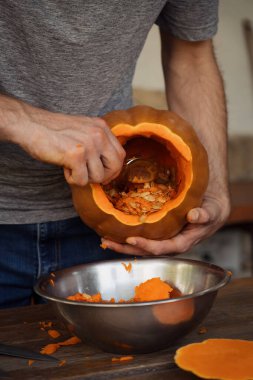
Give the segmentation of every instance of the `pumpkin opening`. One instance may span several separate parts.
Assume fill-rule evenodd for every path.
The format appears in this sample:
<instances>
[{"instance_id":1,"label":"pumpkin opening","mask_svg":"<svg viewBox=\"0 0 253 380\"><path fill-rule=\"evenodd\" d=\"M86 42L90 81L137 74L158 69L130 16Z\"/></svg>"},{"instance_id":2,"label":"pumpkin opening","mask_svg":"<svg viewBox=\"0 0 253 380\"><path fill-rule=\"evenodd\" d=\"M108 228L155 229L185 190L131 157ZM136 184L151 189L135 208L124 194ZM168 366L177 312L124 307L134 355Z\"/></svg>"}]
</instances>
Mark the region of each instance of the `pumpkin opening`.
<instances>
[{"instance_id":1,"label":"pumpkin opening","mask_svg":"<svg viewBox=\"0 0 253 380\"><path fill-rule=\"evenodd\" d=\"M115 126L112 130L126 150L126 159L136 157L149 160L156 164L157 170L156 177L153 181L138 183L128 182L123 192L117 185L117 179L105 186L93 184L92 188L94 199L101 209L107 213L112 214L119 220L130 225L135 225L143 222L148 223L152 223L158 220L170 210L176 207L181 203L192 183L192 156L189 148L182 139L168 128L162 125L153 123L142 123L133 127L126 124L120 124Z\"/></svg>"},{"instance_id":2,"label":"pumpkin opening","mask_svg":"<svg viewBox=\"0 0 253 380\"><path fill-rule=\"evenodd\" d=\"M149 196L145 207L140 208L142 202L136 207L129 207L131 196L127 206L119 207L108 195L109 189L99 184L88 183L85 187L71 185L73 203L82 220L91 228L95 230L99 235L116 242L125 243L127 236L138 236L155 240L163 240L175 236L187 222L187 213L191 209L201 205L208 182L208 157L205 149L191 125L174 113L145 106L136 106L127 110L116 110L104 115L104 119L114 134L127 151L127 157L137 156L131 162L131 178L136 178L136 170L133 177L133 168L137 169L138 177L150 181L156 179L153 174L157 172L157 166L151 170L152 164L147 171L140 171L140 164L146 156L160 163L161 177L165 175L165 182L159 185L167 185L170 181L171 189L160 187L159 192L151 187L158 187L158 181L154 184L142 184L134 190L138 197L133 198L135 203L138 198ZM126 171L129 182L129 171L124 169L121 175L124 179ZM142 191L138 191L140 186L143 186ZM151 200L154 195L155 201ZM144 195L145 192L152 193Z\"/></svg>"}]
</instances>

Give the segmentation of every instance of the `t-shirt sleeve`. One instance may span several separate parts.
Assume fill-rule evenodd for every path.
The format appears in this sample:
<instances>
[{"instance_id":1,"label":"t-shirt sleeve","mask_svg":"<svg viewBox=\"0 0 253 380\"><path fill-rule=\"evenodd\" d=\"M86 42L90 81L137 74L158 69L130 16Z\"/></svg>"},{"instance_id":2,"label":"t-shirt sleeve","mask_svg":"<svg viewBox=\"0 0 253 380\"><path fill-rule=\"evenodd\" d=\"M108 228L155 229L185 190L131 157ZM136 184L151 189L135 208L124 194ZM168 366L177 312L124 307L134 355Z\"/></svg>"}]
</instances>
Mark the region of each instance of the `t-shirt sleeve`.
<instances>
[{"instance_id":1,"label":"t-shirt sleeve","mask_svg":"<svg viewBox=\"0 0 253 380\"><path fill-rule=\"evenodd\" d=\"M212 38L217 31L218 17L218 12L219 0L168 0L157 20L156 23L160 28L170 33L177 38L190 41L197 41L206 40Z\"/></svg>"}]
</instances>

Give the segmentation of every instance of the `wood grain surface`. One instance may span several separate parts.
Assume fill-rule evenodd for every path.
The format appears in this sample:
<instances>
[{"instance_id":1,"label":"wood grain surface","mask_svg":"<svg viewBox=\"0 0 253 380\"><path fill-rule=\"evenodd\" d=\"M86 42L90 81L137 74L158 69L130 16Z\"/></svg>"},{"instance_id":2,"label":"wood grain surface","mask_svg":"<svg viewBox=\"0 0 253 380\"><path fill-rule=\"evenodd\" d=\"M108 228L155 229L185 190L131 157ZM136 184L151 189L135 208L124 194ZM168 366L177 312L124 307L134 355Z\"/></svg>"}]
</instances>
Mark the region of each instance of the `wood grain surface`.
<instances>
[{"instance_id":1,"label":"wood grain surface","mask_svg":"<svg viewBox=\"0 0 253 380\"><path fill-rule=\"evenodd\" d=\"M42 379L40 380L55 379L68 380L91 379L97 380L104 379L161 380L165 379L182 380L198 379L197 377L187 372L180 370L175 364L173 359L176 349L181 346L189 343L201 341L208 338L233 338L253 340L253 277L231 281L225 288L221 289L209 314L201 325L191 333L166 350L150 354L140 355L135 355L133 361L123 362L111 362L115 355L103 352L96 348L83 343L74 346L62 347L53 355L62 360L66 360L66 364L60 368L56 363L36 361L28 367L28 360L0 355L0 369L8 373L11 379L33 380ZM55 318L50 305L40 305L14 309L8 309L0 311L0 342L18 345L38 351L45 345L69 337L69 333L59 323ZM50 338L47 332L40 329L39 321L53 321L54 327L61 333L61 337L56 340ZM207 330L205 334L199 334L199 328L204 326Z\"/></svg>"}]
</instances>

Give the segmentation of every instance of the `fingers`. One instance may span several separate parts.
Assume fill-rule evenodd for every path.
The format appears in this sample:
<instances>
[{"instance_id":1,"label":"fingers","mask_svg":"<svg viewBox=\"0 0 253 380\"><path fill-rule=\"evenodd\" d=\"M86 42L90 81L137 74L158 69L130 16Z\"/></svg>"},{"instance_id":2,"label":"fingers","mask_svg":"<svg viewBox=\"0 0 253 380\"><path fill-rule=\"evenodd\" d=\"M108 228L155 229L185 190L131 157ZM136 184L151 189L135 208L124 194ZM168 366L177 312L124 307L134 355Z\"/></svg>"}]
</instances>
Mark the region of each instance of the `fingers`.
<instances>
[{"instance_id":1,"label":"fingers","mask_svg":"<svg viewBox=\"0 0 253 380\"><path fill-rule=\"evenodd\" d=\"M187 221L190 223L192 223L201 224L210 222L211 216L208 211L208 210L201 208L194 208L189 211L187 215Z\"/></svg>"},{"instance_id":2,"label":"fingers","mask_svg":"<svg viewBox=\"0 0 253 380\"><path fill-rule=\"evenodd\" d=\"M121 145L115 136L111 132L104 121L101 119L95 118L95 122L99 124L101 128L94 132L93 139L93 144L87 147L87 160L88 174L90 182L99 183L107 183L118 176L121 170L125 156L125 152Z\"/></svg>"},{"instance_id":3,"label":"fingers","mask_svg":"<svg viewBox=\"0 0 253 380\"><path fill-rule=\"evenodd\" d=\"M117 159L117 157L116 156L113 160L113 154L110 154L110 153L106 156L102 156L101 159L103 164L104 170L104 177L102 181L101 182L105 185L110 182L120 174L122 167L122 162Z\"/></svg>"},{"instance_id":4,"label":"fingers","mask_svg":"<svg viewBox=\"0 0 253 380\"><path fill-rule=\"evenodd\" d=\"M22 144L22 147L34 158L40 161L60 166L64 168L64 174L68 183L83 186L89 181L95 183L101 183L108 182L115 178L119 175L125 156L125 151L104 120L100 118L82 116L62 115L57 115L49 113L50 117L42 122L38 123L34 123L32 138L28 139L30 144Z\"/></svg>"},{"instance_id":5,"label":"fingers","mask_svg":"<svg viewBox=\"0 0 253 380\"><path fill-rule=\"evenodd\" d=\"M77 144L75 148L75 149L72 150L67 152L65 156L65 160L66 164L64 166L64 175L67 182L71 185L75 184L80 186L84 186L87 184L88 180L88 173L86 165L86 163L84 163L84 148L81 144Z\"/></svg>"},{"instance_id":6,"label":"fingers","mask_svg":"<svg viewBox=\"0 0 253 380\"><path fill-rule=\"evenodd\" d=\"M166 240L159 241L147 239L139 237L131 237L126 240L127 243L133 245L137 249L147 252L152 255L157 256L162 255L166 255L186 252L191 244L185 238L181 233L177 237Z\"/></svg>"},{"instance_id":7,"label":"fingers","mask_svg":"<svg viewBox=\"0 0 253 380\"><path fill-rule=\"evenodd\" d=\"M94 155L90 157L87 163L88 181L92 183L101 183L103 180L105 176L105 170L103 164L101 160L97 155Z\"/></svg>"},{"instance_id":8,"label":"fingers","mask_svg":"<svg viewBox=\"0 0 253 380\"><path fill-rule=\"evenodd\" d=\"M104 245L106 245L106 247L115 251L115 252L132 255L139 256L150 256L150 253L142 250L141 248L135 247L128 244L121 244L105 239L102 238L101 240Z\"/></svg>"},{"instance_id":9,"label":"fingers","mask_svg":"<svg viewBox=\"0 0 253 380\"><path fill-rule=\"evenodd\" d=\"M100 149L91 151L91 149L87 155L87 165L89 182L94 183L101 183L105 184L110 182L110 181L118 176L120 172L122 167L122 163L114 149L108 141L108 145L104 147L102 155Z\"/></svg>"},{"instance_id":10,"label":"fingers","mask_svg":"<svg viewBox=\"0 0 253 380\"><path fill-rule=\"evenodd\" d=\"M88 155L88 160L86 159L86 155L83 149L78 148L67 153L65 159L65 166L68 166L68 168L65 167L64 174L66 179L69 184L75 184L81 186L85 186L88 182L93 183L102 183L109 182L118 175L121 169L121 164L115 160L107 159L107 165L110 165L114 167L105 167L104 159L99 157L98 153L94 152ZM111 158L115 157L112 153Z\"/></svg>"},{"instance_id":11,"label":"fingers","mask_svg":"<svg viewBox=\"0 0 253 380\"><path fill-rule=\"evenodd\" d=\"M64 168L64 175L67 182L68 183L71 185L75 185L84 186L88 183L88 172L86 166L82 165L79 168L79 170L73 170L66 168Z\"/></svg>"},{"instance_id":12,"label":"fingers","mask_svg":"<svg viewBox=\"0 0 253 380\"><path fill-rule=\"evenodd\" d=\"M106 123L103 119L98 118L94 118L95 122L96 121L106 134L109 143L107 146L103 146L104 149L101 158L103 165L105 169L105 174L104 178L102 182L104 185L108 183L119 175L126 155L126 153L116 137L115 137Z\"/></svg>"},{"instance_id":13,"label":"fingers","mask_svg":"<svg viewBox=\"0 0 253 380\"><path fill-rule=\"evenodd\" d=\"M123 161L125 157L125 151L122 146L119 142L115 135L111 132L110 128L109 128L104 120L100 118L94 118L95 122L97 122L100 127L105 131L110 142L115 149L119 156L120 160L122 160Z\"/></svg>"},{"instance_id":14,"label":"fingers","mask_svg":"<svg viewBox=\"0 0 253 380\"><path fill-rule=\"evenodd\" d=\"M75 184L81 186L86 185L88 180L91 183L107 183L118 176L121 170L125 155L125 151L102 120L102 127L100 119L95 119L95 123L92 118L93 125L90 121L81 131L76 128L72 135L70 130L64 132L68 145L70 145L71 141L68 140L72 138L72 146L75 145L71 150L68 148L65 153L63 167L70 169L64 172L66 180L70 184Z\"/></svg>"},{"instance_id":15,"label":"fingers","mask_svg":"<svg viewBox=\"0 0 253 380\"><path fill-rule=\"evenodd\" d=\"M181 232L176 235L176 236L166 240L160 241L145 239L141 237L130 237L126 239L126 244L120 244L112 242L108 240L103 241L107 247L121 253L144 256L151 255L155 256L176 254L188 252L192 247L201 241L209 237L221 226L224 221L224 204L219 202L216 198L210 196L206 196L201 207L190 210L187 215L187 219L189 223L185 225Z\"/></svg>"},{"instance_id":16,"label":"fingers","mask_svg":"<svg viewBox=\"0 0 253 380\"><path fill-rule=\"evenodd\" d=\"M223 213L223 208L216 199L206 197L203 202L202 207L195 208L190 210L187 215L187 220L189 223L196 224L205 224L212 223L221 219L222 211Z\"/></svg>"},{"instance_id":17,"label":"fingers","mask_svg":"<svg viewBox=\"0 0 253 380\"><path fill-rule=\"evenodd\" d=\"M211 227L208 225L194 225L188 224L179 234L174 237L170 239L160 241L147 239L139 237L129 237L126 241L127 244L119 244L108 240L102 239L103 243L109 248L118 252L128 254L144 256L151 256L170 255L175 254L184 253L188 251L201 240L207 237L211 234Z\"/></svg>"},{"instance_id":18,"label":"fingers","mask_svg":"<svg viewBox=\"0 0 253 380\"><path fill-rule=\"evenodd\" d=\"M178 253L182 253L186 251L186 247L185 240L183 237L175 239L174 238L167 240L160 241L147 239L139 237L131 237L126 240L126 244L121 244L110 241L111 240L102 239L103 244L104 244L109 248L117 252L126 254L144 256L156 256L173 254Z\"/></svg>"}]
</instances>

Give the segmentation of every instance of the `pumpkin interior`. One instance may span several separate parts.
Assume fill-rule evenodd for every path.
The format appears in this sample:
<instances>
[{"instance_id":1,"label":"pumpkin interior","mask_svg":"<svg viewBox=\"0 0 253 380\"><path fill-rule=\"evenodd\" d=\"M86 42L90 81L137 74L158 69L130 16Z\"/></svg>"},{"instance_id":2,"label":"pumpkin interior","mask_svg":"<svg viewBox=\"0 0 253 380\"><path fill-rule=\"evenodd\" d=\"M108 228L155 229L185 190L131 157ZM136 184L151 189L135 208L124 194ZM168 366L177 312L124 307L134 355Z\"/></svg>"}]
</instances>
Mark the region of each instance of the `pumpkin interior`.
<instances>
[{"instance_id":1,"label":"pumpkin interior","mask_svg":"<svg viewBox=\"0 0 253 380\"><path fill-rule=\"evenodd\" d=\"M174 196L163 204L162 208L145 216L145 223L152 223L162 218L170 210L177 207L183 200L192 182L192 156L189 148L182 138L174 133L166 126L154 123L141 123L135 126L125 124L119 124L113 127L112 131L124 147L126 151L126 158L137 157L155 160L159 168L168 168L173 174L175 184L176 183ZM127 214L115 208L111 201L109 200L104 188L98 184L92 184L93 197L99 208L108 214L112 214L120 221L130 225L135 225L144 222L138 215Z\"/></svg>"}]
</instances>

